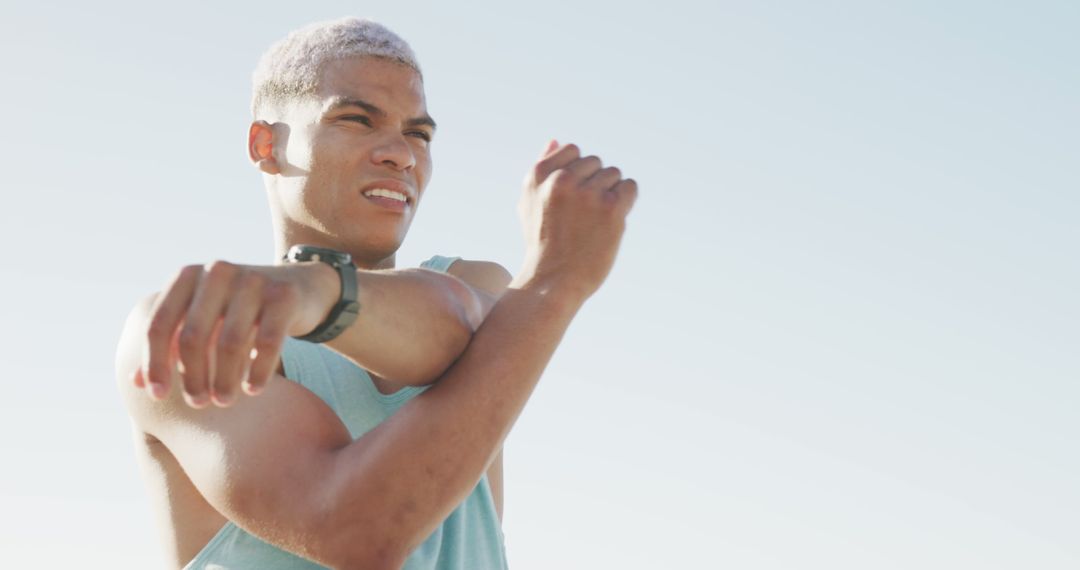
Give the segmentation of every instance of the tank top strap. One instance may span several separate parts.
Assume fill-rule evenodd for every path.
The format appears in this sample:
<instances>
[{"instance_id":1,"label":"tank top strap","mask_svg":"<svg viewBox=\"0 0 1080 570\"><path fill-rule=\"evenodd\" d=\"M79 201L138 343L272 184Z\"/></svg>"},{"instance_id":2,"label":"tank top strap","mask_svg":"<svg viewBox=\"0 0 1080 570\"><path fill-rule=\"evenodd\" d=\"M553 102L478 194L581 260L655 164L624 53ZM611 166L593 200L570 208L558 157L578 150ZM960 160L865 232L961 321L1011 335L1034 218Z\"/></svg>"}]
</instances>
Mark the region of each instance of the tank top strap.
<instances>
[{"instance_id":1,"label":"tank top strap","mask_svg":"<svg viewBox=\"0 0 1080 570\"><path fill-rule=\"evenodd\" d=\"M460 257L451 257L436 255L421 263L419 267L431 270L445 273L453 263L460 260Z\"/></svg>"}]
</instances>

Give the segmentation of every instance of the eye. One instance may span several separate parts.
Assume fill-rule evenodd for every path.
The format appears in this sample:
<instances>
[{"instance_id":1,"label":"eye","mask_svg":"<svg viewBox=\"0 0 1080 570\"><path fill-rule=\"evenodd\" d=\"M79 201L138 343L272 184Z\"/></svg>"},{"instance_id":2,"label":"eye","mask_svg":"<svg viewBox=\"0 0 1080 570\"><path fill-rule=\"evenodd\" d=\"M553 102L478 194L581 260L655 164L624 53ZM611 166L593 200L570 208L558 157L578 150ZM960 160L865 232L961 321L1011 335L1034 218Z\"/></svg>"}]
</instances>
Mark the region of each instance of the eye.
<instances>
[{"instance_id":1,"label":"eye","mask_svg":"<svg viewBox=\"0 0 1080 570\"><path fill-rule=\"evenodd\" d=\"M429 144L432 140L432 136L429 132L421 130L416 130L414 131L408 131L406 134L423 140Z\"/></svg>"},{"instance_id":2,"label":"eye","mask_svg":"<svg viewBox=\"0 0 1080 570\"><path fill-rule=\"evenodd\" d=\"M347 115L339 118L342 120L356 122L360 123L367 126L371 126L371 121L369 117L362 115Z\"/></svg>"}]
</instances>

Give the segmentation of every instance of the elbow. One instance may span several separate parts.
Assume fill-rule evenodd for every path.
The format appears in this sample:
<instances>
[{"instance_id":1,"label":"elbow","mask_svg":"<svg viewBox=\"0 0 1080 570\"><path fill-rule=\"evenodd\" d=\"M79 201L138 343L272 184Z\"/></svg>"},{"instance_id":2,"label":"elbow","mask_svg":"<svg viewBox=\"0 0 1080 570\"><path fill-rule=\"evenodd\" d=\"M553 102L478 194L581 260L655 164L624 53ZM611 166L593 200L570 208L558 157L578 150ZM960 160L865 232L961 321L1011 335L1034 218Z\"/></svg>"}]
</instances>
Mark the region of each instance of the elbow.
<instances>
[{"instance_id":1,"label":"elbow","mask_svg":"<svg viewBox=\"0 0 1080 570\"><path fill-rule=\"evenodd\" d=\"M447 274L445 291L447 296L445 305L448 310L446 317L450 324L449 328L456 331L458 336L464 337L465 345L470 340L472 335L480 326L490 309L491 301L483 298L483 293L471 287L462 280Z\"/></svg>"},{"instance_id":2,"label":"elbow","mask_svg":"<svg viewBox=\"0 0 1080 570\"><path fill-rule=\"evenodd\" d=\"M442 326L438 327L440 334L431 336L429 350L436 357L432 358L433 369L425 372L429 378L437 376L447 369L464 352L486 315L483 301L473 289L457 278L448 275L444 277L443 298L440 306Z\"/></svg>"},{"instance_id":3,"label":"elbow","mask_svg":"<svg viewBox=\"0 0 1080 570\"><path fill-rule=\"evenodd\" d=\"M414 337L417 342L408 347L410 356L402 361L408 363L387 376L405 384L417 386L431 384L453 365L466 349L489 311L494 301L453 275L425 271L418 276L425 280L427 287L424 298L424 310L430 323L423 335Z\"/></svg>"}]
</instances>

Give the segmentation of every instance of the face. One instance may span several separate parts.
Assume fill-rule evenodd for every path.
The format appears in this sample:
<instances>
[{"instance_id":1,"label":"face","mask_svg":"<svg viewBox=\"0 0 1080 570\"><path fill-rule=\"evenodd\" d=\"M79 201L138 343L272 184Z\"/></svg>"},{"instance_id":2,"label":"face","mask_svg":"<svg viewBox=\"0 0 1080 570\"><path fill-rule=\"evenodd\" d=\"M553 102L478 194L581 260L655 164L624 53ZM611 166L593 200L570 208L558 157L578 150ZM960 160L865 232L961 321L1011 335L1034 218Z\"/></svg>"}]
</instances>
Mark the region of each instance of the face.
<instances>
[{"instance_id":1,"label":"face","mask_svg":"<svg viewBox=\"0 0 1080 570\"><path fill-rule=\"evenodd\" d=\"M422 81L416 71L396 63L375 57L355 57L328 63L323 69L315 99L296 102L286 111L283 123L274 125L275 153L280 172L274 176L271 192L278 225L288 243L306 243L325 246L350 252L360 266L392 267L394 256L408 230L431 173L430 145L435 125L427 113Z\"/></svg>"}]
</instances>

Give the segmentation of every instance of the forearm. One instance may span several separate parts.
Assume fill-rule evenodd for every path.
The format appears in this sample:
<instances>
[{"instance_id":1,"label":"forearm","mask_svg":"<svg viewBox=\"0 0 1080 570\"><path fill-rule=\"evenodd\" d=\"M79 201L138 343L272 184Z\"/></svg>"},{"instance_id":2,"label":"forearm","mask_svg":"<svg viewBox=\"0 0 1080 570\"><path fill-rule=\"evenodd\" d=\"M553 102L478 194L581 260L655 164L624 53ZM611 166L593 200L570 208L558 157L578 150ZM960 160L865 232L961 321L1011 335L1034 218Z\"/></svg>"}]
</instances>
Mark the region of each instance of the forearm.
<instances>
[{"instance_id":1,"label":"forearm","mask_svg":"<svg viewBox=\"0 0 1080 570\"><path fill-rule=\"evenodd\" d=\"M333 506L325 520L341 541L334 548L347 561L353 535L378 529L381 544L389 544L404 557L413 549L469 494L498 451L502 442L523 408L581 302L528 288L511 289L499 300L457 362L446 372L436 385L414 399L383 424L338 452L333 478L328 484L326 504ZM372 481L379 481L378 493L371 490ZM377 520L368 520L365 514L381 517Z\"/></svg>"},{"instance_id":2,"label":"forearm","mask_svg":"<svg viewBox=\"0 0 1080 570\"><path fill-rule=\"evenodd\" d=\"M449 367L462 353L483 316L483 302L473 290L455 277L426 270L362 271L358 272L360 312L356 322L335 339L326 345L376 375L403 384L417 385L430 383Z\"/></svg>"}]
</instances>

